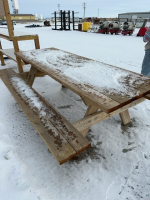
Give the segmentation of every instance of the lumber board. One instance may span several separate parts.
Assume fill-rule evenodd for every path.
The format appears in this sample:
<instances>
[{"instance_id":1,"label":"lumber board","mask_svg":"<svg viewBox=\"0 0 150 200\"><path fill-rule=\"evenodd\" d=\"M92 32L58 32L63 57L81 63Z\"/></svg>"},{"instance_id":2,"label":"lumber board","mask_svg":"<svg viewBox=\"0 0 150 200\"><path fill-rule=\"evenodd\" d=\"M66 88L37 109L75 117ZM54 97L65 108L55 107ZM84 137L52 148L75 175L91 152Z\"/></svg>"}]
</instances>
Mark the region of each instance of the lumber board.
<instances>
[{"instance_id":1,"label":"lumber board","mask_svg":"<svg viewBox=\"0 0 150 200\"><path fill-rule=\"evenodd\" d=\"M39 39L38 35L37 35L34 40L35 46L36 49L40 49L40 46Z\"/></svg>"},{"instance_id":2,"label":"lumber board","mask_svg":"<svg viewBox=\"0 0 150 200\"><path fill-rule=\"evenodd\" d=\"M108 97L107 96L100 93L98 96L94 94L91 94L89 95L88 91L86 91L82 88L80 84L75 84L70 80L66 78L68 77L63 77L62 74L59 73L59 71L52 70L47 68L44 64L39 62L35 60L31 60L23 56L23 52L16 52L18 53L14 53L19 57L22 58L25 62L29 63L39 70L45 73L51 77L64 86L68 88L77 94L81 96L81 98L86 99L92 103L92 105L93 105L105 111L105 112L109 112L120 107L120 103L119 103Z\"/></svg>"},{"instance_id":3,"label":"lumber board","mask_svg":"<svg viewBox=\"0 0 150 200\"><path fill-rule=\"evenodd\" d=\"M18 69L19 73L22 73L23 72L23 68L21 58L17 56L16 55L17 66L18 64ZM14 37L13 39L14 51L17 52L19 52L19 47L18 42Z\"/></svg>"},{"instance_id":4,"label":"lumber board","mask_svg":"<svg viewBox=\"0 0 150 200\"><path fill-rule=\"evenodd\" d=\"M0 49L1 52L8 57L16 62L17 62L16 59L16 55L14 53L14 49L12 48L10 49L4 49L2 50Z\"/></svg>"},{"instance_id":5,"label":"lumber board","mask_svg":"<svg viewBox=\"0 0 150 200\"><path fill-rule=\"evenodd\" d=\"M77 67L73 66L81 60L84 62L88 62L92 63L93 60L86 58L73 54L53 48L49 48L38 51L23 52L15 53L22 58L27 62L31 64L39 70L44 72L53 78L57 81L77 94L81 96L82 99L86 100L86 102L91 102L91 104L99 108L105 112L109 113L122 107L123 106L127 105L133 101L140 98L146 96L150 91L150 78L146 77L142 75L112 66L113 70L114 70L120 74L120 70L123 74L126 74L122 76L123 80L120 79L122 86L122 88L125 88L125 92L123 95L122 92L123 91L111 92L106 88L106 90L99 86L98 89L90 84L86 82L85 84L81 82L82 79L75 81L72 76L71 78L65 74L63 70L59 67L59 63L64 63L66 68L72 70ZM38 59L40 57L40 53L36 54L36 52L43 52L50 52L54 51L63 52L67 53L68 55L62 59L59 58L59 53L58 56L57 63L54 64L49 61L48 64L43 62ZM100 68L101 64L102 64L109 68L110 68L110 65L96 61ZM69 61L72 57L74 60L72 66ZM131 84L132 77L135 77L135 81Z\"/></svg>"},{"instance_id":6,"label":"lumber board","mask_svg":"<svg viewBox=\"0 0 150 200\"><path fill-rule=\"evenodd\" d=\"M37 73L37 69L32 66L31 66L27 79L26 83L32 87L36 74Z\"/></svg>"},{"instance_id":7,"label":"lumber board","mask_svg":"<svg viewBox=\"0 0 150 200\"><path fill-rule=\"evenodd\" d=\"M27 79L29 72L22 72L24 73L19 73L19 76L23 78L25 81ZM34 76L37 77L42 77L46 75L48 75L40 71L37 71L36 75ZM26 62L26 64L27 64L27 63Z\"/></svg>"},{"instance_id":8,"label":"lumber board","mask_svg":"<svg viewBox=\"0 0 150 200\"><path fill-rule=\"evenodd\" d=\"M149 94L144 97L149 100L150 100L150 94Z\"/></svg>"},{"instance_id":9,"label":"lumber board","mask_svg":"<svg viewBox=\"0 0 150 200\"><path fill-rule=\"evenodd\" d=\"M130 111L126 110L120 113L119 114L121 118L123 125L126 125L131 122L130 115L129 116L129 112Z\"/></svg>"},{"instance_id":10,"label":"lumber board","mask_svg":"<svg viewBox=\"0 0 150 200\"><path fill-rule=\"evenodd\" d=\"M18 41L25 40L29 40L36 39L37 35L37 34L30 33L26 32L16 31L18 30L13 30L13 35L12 39L9 35L9 33L8 29L0 29L0 37L1 37L7 40L12 41L14 36Z\"/></svg>"},{"instance_id":11,"label":"lumber board","mask_svg":"<svg viewBox=\"0 0 150 200\"><path fill-rule=\"evenodd\" d=\"M90 115L97 112L98 110L98 108L92 105L91 105L89 106L88 107L88 108L84 116L85 117L89 116ZM87 134L89 130L89 126L88 128L82 131L81 130L81 134L85 137Z\"/></svg>"},{"instance_id":12,"label":"lumber board","mask_svg":"<svg viewBox=\"0 0 150 200\"><path fill-rule=\"evenodd\" d=\"M12 69L10 69L0 70L1 78L15 99L26 115L33 125L44 141L56 159L59 163L60 164L62 164L91 146L91 143L85 138L62 116L47 102L34 90L26 84ZM32 90L34 96L38 98L40 103L44 106L44 110L41 111L46 113L44 114L46 115L40 115L37 109L34 105L31 106L32 102L30 98L28 96L24 97L22 93L17 89L12 80L13 77L17 78L17 80L21 81L22 89L23 92L29 89L30 93Z\"/></svg>"},{"instance_id":13,"label":"lumber board","mask_svg":"<svg viewBox=\"0 0 150 200\"><path fill-rule=\"evenodd\" d=\"M145 101L145 98L141 98L136 100L135 100L131 103L125 106L124 106L121 108L108 114L102 111L100 111L96 113L81 119L71 124L79 131L82 131L98 123L111 117L116 115L117 114L124 112L124 111Z\"/></svg>"},{"instance_id":14,"label":"lumber board","mask_svg":"<svg viewBox=\"0 0 150 200\"><path fill-rule=\"evenodd\" d=\"M10 39L7 40L12 40L13 36L14 36L13 25L12 24L10 11L9 7L8 0L1 0L3 1L3 5L4 7L5 13L7 24L8 29L7 32L8 30L8 35Z\"/></svg>"},{"instance_id":15,"label":"lumber board","mask_svg":"<svg viewBox=\"0 0 150 200\"><path fill-rule=\"evenodd\" d=\"M1 41L0 42L0 55L1 65L4 66L5 64L5 63L2 52L1 53L2 48Z\"/></svg>"}]
</instances>

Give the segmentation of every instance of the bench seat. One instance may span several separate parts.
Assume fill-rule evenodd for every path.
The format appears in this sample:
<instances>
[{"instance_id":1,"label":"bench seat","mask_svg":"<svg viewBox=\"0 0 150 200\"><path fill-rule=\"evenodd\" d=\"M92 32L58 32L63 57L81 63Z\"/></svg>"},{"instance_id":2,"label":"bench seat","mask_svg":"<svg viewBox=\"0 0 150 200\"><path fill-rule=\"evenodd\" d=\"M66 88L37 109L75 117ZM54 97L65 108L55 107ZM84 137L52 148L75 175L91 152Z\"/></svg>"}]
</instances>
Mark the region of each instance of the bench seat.
<instances>
[{"instance_id":1,"label":"bench seat","mask_svg":"<svg viewBox=\"0 0 150 200\"><path fill-rule=\"evenodd\" d=\"M38 94L35 90L25 83L25 81L15 72L10 68L8 69L0 70L0 77L9 90L12 95L15 99L24 112L35 128L44 141L51 152L58 162L60 164L62 164L91 146L91 143L87 139L83 137L81 133L77 130L54 108ZM2 96L2 90L1 93Z\"/></svg>"}]
</instances>

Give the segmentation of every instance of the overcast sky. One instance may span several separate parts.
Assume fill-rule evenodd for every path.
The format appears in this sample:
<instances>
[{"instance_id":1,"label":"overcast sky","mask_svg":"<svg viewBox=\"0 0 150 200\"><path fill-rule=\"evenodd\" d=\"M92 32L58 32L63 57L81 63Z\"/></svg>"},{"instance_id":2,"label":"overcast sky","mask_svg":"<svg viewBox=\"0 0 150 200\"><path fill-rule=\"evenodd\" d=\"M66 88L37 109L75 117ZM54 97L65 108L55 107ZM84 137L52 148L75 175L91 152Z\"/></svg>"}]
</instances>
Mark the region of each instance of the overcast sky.
<instances>
[{"instance_id":1,"label":"overcast sky","mask_svg":"<svg viewBox=\"0 0 150 200\"><path fill-rule=\"evenodd\" d=\"M83 6L82 6L84 2L87 3L86 8L85 16L88 17L97 17L98 15L98 8L99 10L99 17L117 17L119 13L130 12L146 12L150 11L150 0L88 0L84 1L78 0L70 1L72 0L52 0L18 0L19 8L19 13L22 14L33 14L37 13L39 17L40 13L41 14L45 17L50 17L54 16L52 14L53 12L58 10L58 9L57 5L60 4L60 9L63 10L73 10L80 13L75 16L83 17ZM10 8L12 14L12 5L10 1Z\"/></svg>"}]
</instances>

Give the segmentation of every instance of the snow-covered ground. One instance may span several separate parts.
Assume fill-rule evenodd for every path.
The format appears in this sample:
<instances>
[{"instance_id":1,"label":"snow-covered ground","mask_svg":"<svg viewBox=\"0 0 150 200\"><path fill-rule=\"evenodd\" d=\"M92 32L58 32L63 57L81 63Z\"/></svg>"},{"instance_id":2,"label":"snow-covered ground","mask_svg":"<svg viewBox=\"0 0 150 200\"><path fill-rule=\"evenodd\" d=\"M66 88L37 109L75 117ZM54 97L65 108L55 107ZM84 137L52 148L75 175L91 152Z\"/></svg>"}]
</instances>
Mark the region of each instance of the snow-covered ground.
<instances>
[{"instance_id":1,"label":"snow-covered ground","mask_svg":"<svg viewBox=\"0 0 150 200\"><path fill-rule=\"evenodd\" d=\"M129 125L123 126L118 115L91 127L87 137L92 142L92 147L85 151L77 157L60 166L47 148L43 141L13 98L1 80L0 81L0 200L85 200L150 200L150 103L148 100L130 109L130 113L132 121ZM86 57L136 72L140 73L142 61L144 56L144 44L141 37L136 37L137 29L132 36L112 35L107 35L74 31L57 31L51 30L51 27L46 27L29 29L25 28L23 24L16 24L15 29L28 32L36 33L39 35L41 48L54 47ZM86 110L86 107L78 96L66 88L62 88L60 84L56 82L46 75L45 77L40 78L36 78L33 87L63 115L71 122L73 122L83 117ZM25 41L20 43L20 49L25 50L34 49L34 41ZM17 71L17 64L11 60L6 60L6 66L0 66L1 69L10 67ZM1 39L3 48L11 48L12 44L8 41Z\"/></svg>"}]
</instances>

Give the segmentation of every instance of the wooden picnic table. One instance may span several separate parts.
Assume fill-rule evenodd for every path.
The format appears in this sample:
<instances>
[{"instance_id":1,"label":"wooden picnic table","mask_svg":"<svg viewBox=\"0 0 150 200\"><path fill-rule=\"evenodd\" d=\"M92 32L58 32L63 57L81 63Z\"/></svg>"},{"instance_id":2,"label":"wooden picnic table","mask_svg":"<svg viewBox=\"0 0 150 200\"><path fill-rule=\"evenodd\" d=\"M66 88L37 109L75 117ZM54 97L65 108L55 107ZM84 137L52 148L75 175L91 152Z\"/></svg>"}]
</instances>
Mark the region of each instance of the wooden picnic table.
<instances>
[{"instance_id":1,"label":"wooden picnic table","mask_svg":"<svg viewBox=\"0 0 150 200\"><path fill-rule=\"evenodd\" d=\"M150 78L137 73L96 61L83 57L64 51L54 48L46 48L37 50L17 52L16 55L22 59L26 63L31 64L30 72L27 74L27 84L32 85L37 72L43 72L51 77L80 96L88 107L86 112L84 118L78 121L73 123L74 127L79 130L85 137L90 127L90 126L95 124L114 115L119 114L121 118L124 125L128 124L130 120L128 109L129 108L143 102L145 98L149 99L150 95L148 95L150 92Z\"/></svg>"},{"instance_id":2,"label":"wooden picnic table","mask_svg":"<svg viewBox=\"0 0 150 200\"><path fill-rule=\"evenodd\" d=\"M16 52L17 57L25 63L31 65L30 71L17 74L16 72L11 69L0 70L0 77L28 118L42 138L51 152L58 162L60 164L62 164L77 155L78 155L91 146L90 141L85 137L90 127L104 120L119 113L124 125L128 124L131 121L128 109L148 99L150 100L150 78L142 75L103 63L86 58L67 52L54 48L47 48L45 49L40 49L29 51ZM32 87L35 77L43 74L48 75L60 83L80 96L87 107L87 110L83 118L71 124L67 119L63 116L39 94Z\"/></svg>"}]
</instances>

